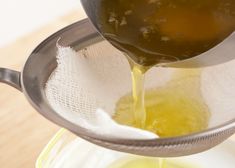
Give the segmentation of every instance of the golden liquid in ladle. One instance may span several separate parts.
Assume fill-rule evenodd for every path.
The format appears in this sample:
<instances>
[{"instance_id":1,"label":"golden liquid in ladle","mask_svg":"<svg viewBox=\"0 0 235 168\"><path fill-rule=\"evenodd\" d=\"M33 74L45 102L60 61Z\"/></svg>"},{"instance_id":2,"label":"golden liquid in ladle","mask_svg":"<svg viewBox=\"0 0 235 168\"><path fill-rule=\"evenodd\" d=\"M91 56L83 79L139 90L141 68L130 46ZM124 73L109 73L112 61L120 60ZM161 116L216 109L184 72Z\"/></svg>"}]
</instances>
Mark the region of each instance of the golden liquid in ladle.
<instances>
[{"instance_id":1,"label":"golden liquid in ladle","mask_svg":"<svg viewBox=\"0 0 235 168\"><path fill-rule=\"evenodd\" d=\"M146 66L152 66L158 64L158 63L182 60L196 56L212 48L222 41L234 31L235 27L235 0L101 0L101 4L97 6L99 13L97 19L99 24L98 27L103 36L111 42L116 47L128 54L128 56L138 64Z\"/></svg>"}]
</instances>

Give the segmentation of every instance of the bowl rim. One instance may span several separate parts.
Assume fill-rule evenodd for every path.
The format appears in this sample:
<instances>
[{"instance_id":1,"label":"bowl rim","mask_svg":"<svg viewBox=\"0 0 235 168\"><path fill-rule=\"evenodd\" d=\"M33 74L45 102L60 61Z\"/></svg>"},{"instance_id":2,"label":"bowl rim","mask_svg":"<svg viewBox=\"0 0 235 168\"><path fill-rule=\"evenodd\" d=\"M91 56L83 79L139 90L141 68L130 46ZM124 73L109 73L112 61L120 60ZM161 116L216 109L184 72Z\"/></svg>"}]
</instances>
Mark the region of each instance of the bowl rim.
<instances>
[{"instance_id":1,"label":"bowl rim","mask_svg":"<svg viewBox=\"0 0 235 168\"><path fill-rule=\"evenodd\" d=\"M37 159L36 160L35 167L38 168L44 168L42 167L43 161L49 154L53 148L60 139L60 138L66 134L66 130L63 128L58 131L57 132L49 141L47 144L40 153Z\"/></svg>"}]
</instances>

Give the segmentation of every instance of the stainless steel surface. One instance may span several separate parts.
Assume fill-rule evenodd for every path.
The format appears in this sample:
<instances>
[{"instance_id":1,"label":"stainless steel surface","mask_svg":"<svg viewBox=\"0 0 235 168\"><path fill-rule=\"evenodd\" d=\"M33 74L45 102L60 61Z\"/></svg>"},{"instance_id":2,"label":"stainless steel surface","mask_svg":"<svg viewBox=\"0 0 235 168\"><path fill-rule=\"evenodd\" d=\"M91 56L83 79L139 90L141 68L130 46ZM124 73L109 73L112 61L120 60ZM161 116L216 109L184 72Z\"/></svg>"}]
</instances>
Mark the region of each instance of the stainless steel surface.
<instances>
[{"instance_id":1,"label":"stainless steel surface","mask_svg":"<svg viewBox=\"0 0 235 168\"><path fill-rule=\"evenodd\" d=\"M102 40L104 40L91 25L87 19L86 19L65 28L54 34L41 43L32 53L29 57L25 65L21 74L21 82L22 90L28 100L36 110L49 120L69 130L78 136L98 145L115 150L136 154L149 156L168 157L188 155L204 151L209 149L224 141L235 132L235 119L231 117L231 121L227 122L222 125L209 129L203 132L175 138L164 138L149 140L124 140L102 136L74 124L57 114L48 103L45 95L44 88L46 81L57 65L56 62L56 45L59 38L60 45L66 46L70 46L78 50ZM18 78L19 74L18 72L1 69L0 74L1 81L12 85L17 88L20 86Z\"/></svg>"},{"instance_id":2,"label":"stainless steel surface","mask_svg":"<svg viewBox=\"0 0 235 168\"><path fill-rule=\"evenodd\" d=\"M2 68L0 68L0 82L5 83L21 91L20 76L20 72L8 69Z\"/></svg>"},{"instance_id":3,"label":"stainless steel surface","mask_svg":"<svg viewBox=\"0 0 235 168\"><path fill-rule=\"evenodd\" d=\"M210 66L217 65L223 63L225 63L234 59L235 59L235 55L234 51L235 45L235 32L228 37L221 43L216 46L210 50L202 54L192 58L176 62L167 64L164 66L179 68L197 68Z\"/></svg>"},{"instance_id":4,"label":"stainless steel surface","mask_svg":"<svg viewBox=\"0 0 235 168\"><path fill-rule=\"evenodd\" d=\"M221 43L210 50L202 54L192 58L181 61L179 61L171 63L161 64L160 66L170 67L179 68L198 68L203 67L216 65L227 62L234 59L235 58L235 54L229 54L227 53L232 53L234 52L235 44L234 42L235 38L235 32L228 37ZM102 0L81 0L81 2L90 20L96 29L100 32L99 23L97 22L98 18L97 17L99 14L100 5Z\"/></svg>"}]
</instances>

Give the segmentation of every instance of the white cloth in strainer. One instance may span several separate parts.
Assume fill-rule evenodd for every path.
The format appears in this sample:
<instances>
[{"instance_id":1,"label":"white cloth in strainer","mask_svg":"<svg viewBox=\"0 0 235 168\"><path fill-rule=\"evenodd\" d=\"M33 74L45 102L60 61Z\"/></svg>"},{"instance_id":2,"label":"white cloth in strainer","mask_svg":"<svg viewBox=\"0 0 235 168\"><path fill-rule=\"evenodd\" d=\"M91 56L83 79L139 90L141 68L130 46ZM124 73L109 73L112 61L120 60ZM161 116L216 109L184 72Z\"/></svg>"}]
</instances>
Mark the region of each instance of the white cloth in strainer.
<instances>
[{"instance_id":1,"label":"white cloth in strainer","mask_svg":"<svg viewBox=\"0 0 235 168\"><path fill-rule=\"evenodd\" d=\"M121 97L131 92L131 75L129 65L126 59L122 53L115 49L107 42L103 41L95 44L77 52L70 48L58 46L58 51L57 58L58 66L52 74L47 83L45 90L48 101L54 110L59 114L68 120L74 123L98 133L116 138L141 139L150 139L158 137L150 132L130 127L120 125L114 122L111 118L115 111L116 104ZM210 125L212 127L231 119L235 116L235 103L231 103L235 95L235 89L233 81L235 82L235 67L230 62L226 65L222 65L210 68L204 69L201 76L201 86L202 94L212 114ZM168 68L153 68L147 73L146 80L146 88L154 88L162 86L171 79L172 75L176 69ZM221 103L220 98L225 102L226 108ZM234 88L227 95L228 88ZM223 74L223 69L226 69L225 74ZM228 76L233 76L233 80Z\"/></svg>"}]
</instances>

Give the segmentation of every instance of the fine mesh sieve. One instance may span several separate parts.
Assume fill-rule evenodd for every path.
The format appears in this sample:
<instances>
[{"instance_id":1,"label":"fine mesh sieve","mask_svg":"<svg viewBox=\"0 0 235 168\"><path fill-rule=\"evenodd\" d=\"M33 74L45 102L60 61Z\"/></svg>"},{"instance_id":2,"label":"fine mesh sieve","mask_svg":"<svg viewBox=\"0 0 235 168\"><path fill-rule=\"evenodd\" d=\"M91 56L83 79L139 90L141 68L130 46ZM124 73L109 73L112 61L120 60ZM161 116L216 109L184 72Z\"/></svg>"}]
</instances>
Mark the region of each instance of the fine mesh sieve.
<instances>
[{"instance_id":1,"label":"fine mesh sieve","mask_svg":"<svg viewBox=\"0 0 235 168\"><path fill-rule=\"evenodd\" d=\"M68 27L58 32L51 36L39 45L32 53L28 59L21 74L18 72L5 69L0 69L0 81L7 83L23 91L28 100L36 109L39 112L48 119L57 124L66 128L77 135L93 143L115 150L141 155L165 157L178 156L187 155L204 151L211 148L225 140L235 132L235 115L232 100L234 97L233 89L234 87L231 80L233 77L233 67L232 63L206 69L204 75L204 80L200 81L206 83L210 80L220 81L227 80L231 83L226 83L224 87L231 90L227 90L216 92L224 82L216 82L213 86L204 87L205 90L212 89L211 96L206 98L217 105L213 105L215 113L212 114L213 122L210 122L210 126L208 130L201 132L184 136L172 138L163 138L148 140L144 140L122 139L111 137L97 133L82 127L57 112L59 111L50 105L44 90L47 81L57 66L56 58L57 52L57 40L59 39L59 44L63 46L71 46L74 50L82 52L86 59L90 59L91 56L100 56L104 51L108 53L110 49L108 45L93 28L87 20L83 20ZM93 73L104 75L106 73L111 73L109 66L118 66L124 66L117 75L121 72L121 76L114 79L99 78L96 80L102 80L106 84L105 89L110 88L104 94L114 98L103 101L114 101L125 92L130 90L130 80L127 73L128 69L128 65L117 50L113 49L110 59L114 59L113 64L118 58L119 64L106 65L103 61L96 65L96 61L92 63L94 70L89 72L89 75L94 75ZM118 84L119 80L114 80L123 78L123 74L125 76L123 81L128 83L122 89L123 85ZM113 112L114 105L110 106L101 106L108 112ZM96 95L100 95L99 99L103 98L102 86L99 83L100 90L98 90ZM216 74L226 69L221 79ZM153 81L148 83L150 87L156 83L161 83L161 81ZM83 81L87 88L94 83ZM99 51L89 50L89 47L98 49ZM153 80L150 73L149 81ZM79 102L84 105L90 105L87 103ZM114 53L121 56L114 57ZM100 68L101 72L94 68ZM88 63L86 68L90 69ZM222 109L217 107L221 105ZM93 77L91 79L96 81Z\"/></svg>"}]
</instances>

